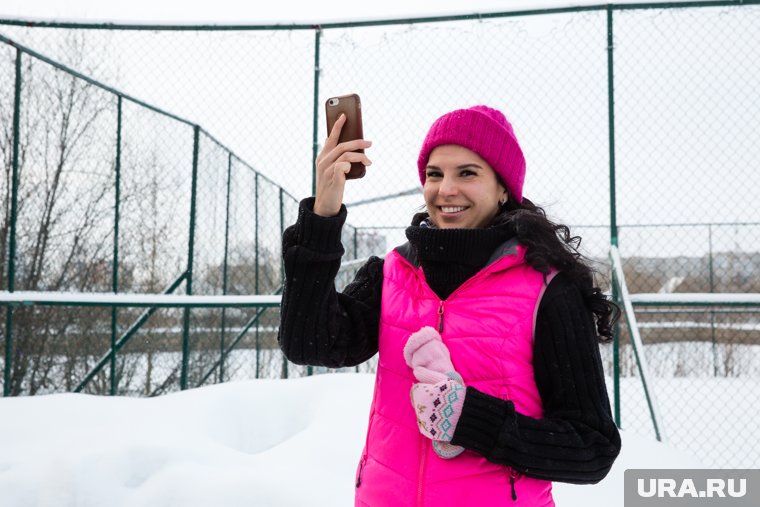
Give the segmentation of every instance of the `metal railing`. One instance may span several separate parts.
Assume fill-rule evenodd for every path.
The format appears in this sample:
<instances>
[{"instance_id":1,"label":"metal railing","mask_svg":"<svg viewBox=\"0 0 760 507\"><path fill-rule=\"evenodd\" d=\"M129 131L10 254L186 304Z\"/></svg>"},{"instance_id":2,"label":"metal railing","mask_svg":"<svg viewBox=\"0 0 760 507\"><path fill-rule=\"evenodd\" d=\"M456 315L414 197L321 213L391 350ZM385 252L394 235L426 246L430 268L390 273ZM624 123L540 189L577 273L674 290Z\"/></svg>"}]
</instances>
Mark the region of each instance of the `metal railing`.
<instances>
[{"instance_id":1,"label":"metal railing","mask_svg":"<svg viewBox=\"0 0 760 507\"><path fill-rule=\"evenodd\" d=\"M252 327L256 325L266 309L280 306L281 299L280 295L262 296L233 296L227 295L209 296L175 295L171 294L183 279L179 279L161 295L151 294L118 294L112 293L98 294L35 292L22 291L18 292L0 292L0 304L10 308L21 306L106 307L114 309L129 307L144 307L148 308L129 328L122 336L112 342L111 347L95 364L72 391L81 392L107 364L111 365L109 376L111 384L111 396L117 392L117 379L115 364L119 351L128 343L155 312L158 308L181 308L188 310L195 308L255 308L256 312L233 339L227 345L222 339L220 355L195 387L203 385L217 370L223 372L226 357L232 352ZM181 362L182 368L181 379L185 379L181 389L187 388L187 347L183 346ZM13 363L7 362L7 368Z\"/></svg>"}]
</instances>

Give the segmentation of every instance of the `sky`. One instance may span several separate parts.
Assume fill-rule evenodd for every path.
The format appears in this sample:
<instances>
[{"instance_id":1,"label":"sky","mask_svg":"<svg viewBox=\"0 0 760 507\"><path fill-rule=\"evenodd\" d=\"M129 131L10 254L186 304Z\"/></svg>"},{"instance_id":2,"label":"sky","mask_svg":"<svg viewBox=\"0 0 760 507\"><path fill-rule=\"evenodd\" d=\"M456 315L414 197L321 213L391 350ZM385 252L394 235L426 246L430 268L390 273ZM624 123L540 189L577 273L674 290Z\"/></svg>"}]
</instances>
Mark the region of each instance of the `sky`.
<instances>
[{"instance_id":1,"label":"sky","mask_svg":"<svg viewBox=\"0 0 760 507\"><path fill-rule=\"evenodd\" d=\"M607 43L603 11L565 16L533 16L489 21L325 30L321 38L320 101L332 95L359 91L364 105L364 131L373 142L373 167L368 177L347 187L346 203L418 189L414 163L423 134L436 117L449 110L482 102L500 107L513 122L529 166L524 193L560 222L593 228L580 230L588 256L606 257L610 209L608 187ZM625 226L758 222L753 192L760 180L757 103L751 100L760 54L752 26L755 6L728 16L720 8L630 13L616 25L616 105L617 223ZM306 31L272 34L226 34L216 40L211 34L110 32L109 58L92 57L117 69L101 79L128 93L200 125L250 164L297 199L311 194L313 86L313 35ZM346 0L258 2L223 0L215 2L98 2L90 0L2 0L0 17L70 21L184 24L281 24L412 17L604 4L598 1L516 0L350 2ZM757 226L721 227L713 245L707 226L685 229L629 229L621 242L622 254L655 256L704 255L710 250L756 250ZM397 227L386 234L386 250L404 241L403 229L422 201L419 193L370 205L351 207L348 223L358 227ZM41 29L22 35L19 27L3 27L2 31L46 55L65 62L53 30ZM463 62L473 66L474 80L459 70ZM322 118L318 118L320 140L325 138ZM688 241L673 241L674 234L688 237ZM716 166L722 177L713 178Z\"/></svg>"},{"instance_id":2,"label":"sky","mask_svg":"<svg viewBox=\"0 0 760 507\"><path fill-rule=\"evenodd\" d=\"M71 393L29 397L0 398L0 507L91 507L107 505L114 507L205 507L209 505L273 507L328 507L352 505L354 492L353 480L363 444L374 379L372 374L335 373L298 379L237 381L151 398L103 397ZM623 506L623 478L625 470L647 468L701 468L700 460L672 447L623 430L621 454L606 479L594 486L554 485L555 500L559 506L614 507Z\"/></svg>"}]
</instances>

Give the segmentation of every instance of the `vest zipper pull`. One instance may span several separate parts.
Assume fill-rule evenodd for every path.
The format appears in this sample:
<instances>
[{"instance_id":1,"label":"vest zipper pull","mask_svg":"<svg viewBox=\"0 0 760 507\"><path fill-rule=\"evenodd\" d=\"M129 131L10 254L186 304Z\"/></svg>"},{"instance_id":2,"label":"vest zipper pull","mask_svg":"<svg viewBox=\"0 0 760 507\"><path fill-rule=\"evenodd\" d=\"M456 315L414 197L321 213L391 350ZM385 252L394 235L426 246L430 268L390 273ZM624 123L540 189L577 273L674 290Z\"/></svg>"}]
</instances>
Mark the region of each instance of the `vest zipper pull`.
<instances>
[{"instance_id":1,"label":"vest zipper pull","mask_svg":"<svg viewBox=\"0 0 760 507\"><path fill-rule=\"evenodd\" d=\"M517 501L517 497L515 485L515 481L517 474L515 470L510 468L510 473L509 471L510 477L511 493L512 499L513 501Z\"/></svg>"},{"instance_id":2,"label":"vest zipper pull","mask_svg":"<svg viewBox=\"0 0 760 507\"><path fill-rule=\"evenodd\" d=\"M359 488L361 484L361 477L365 460L363 457L360 463L359 470L355 486L357 488Z\"/></svg>"},{"instance_id":3,"label":"vest zipper pull","mask_svg":"<svg viewBox=\"0 0 760 507\"><path fill-rule=\"evenodd\" d=\"M438 309L439 323L438 329L439 333L443 333L444 323L444 303L445 302L441 301Z\"/></svg>"}]
</instances>

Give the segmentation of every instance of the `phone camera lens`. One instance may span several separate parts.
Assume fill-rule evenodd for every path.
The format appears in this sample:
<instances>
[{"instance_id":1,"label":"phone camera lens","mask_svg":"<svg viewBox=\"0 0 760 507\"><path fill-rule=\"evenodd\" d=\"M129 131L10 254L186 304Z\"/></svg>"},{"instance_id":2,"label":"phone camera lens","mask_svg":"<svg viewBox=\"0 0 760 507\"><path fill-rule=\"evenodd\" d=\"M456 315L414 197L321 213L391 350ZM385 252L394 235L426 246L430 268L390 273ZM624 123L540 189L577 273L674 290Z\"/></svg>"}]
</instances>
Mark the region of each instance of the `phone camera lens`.
<instances>
[{"instance_id":1,"label":"phone camera lens","mask_svg":"<svg viewBox=\"0 0 760 507\"><path fill-rule=\"evenodd\" d=\"M337 98L331 98L329 101L329 105L334 106L338 105L339 101Z\"/></svg>"}]
</instances>

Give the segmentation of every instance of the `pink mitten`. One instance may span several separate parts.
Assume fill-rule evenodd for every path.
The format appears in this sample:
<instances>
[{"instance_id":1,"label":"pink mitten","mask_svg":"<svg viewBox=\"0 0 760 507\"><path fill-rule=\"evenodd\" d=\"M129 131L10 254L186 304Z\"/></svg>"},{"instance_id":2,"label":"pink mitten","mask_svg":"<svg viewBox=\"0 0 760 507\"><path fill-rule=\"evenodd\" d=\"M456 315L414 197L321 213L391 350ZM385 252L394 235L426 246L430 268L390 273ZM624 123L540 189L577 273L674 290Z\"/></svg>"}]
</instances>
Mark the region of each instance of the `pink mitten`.
<instances>
[{"instance_id":1,"label":"pink mitten","mask_svg":"<svg viewBox=\"0 0 760 507\"><path fill-rule=\"evenodd\" d=\"M408 366L413 369L414 376L418 381L432 384L450 378L459 377L452 364L449 351L443 342L441 336L434 328L426 326L411 335L404 348L404 357Z\"/></svg>"},{"instance_id":2,"label":"pink mitten","mask_svg":"<svg viewBox=\"0 0 760 507\"><path fill-rule=\"evenodd\" d=\"M404 355L407 365L413 369L414 376L420 382L413 385L411 392L412 402L418 421L418 425L421 433L431 439L434 450L440 457L448 459L455 457L463 452L465 448L450 444L461 410L465 393L462 377L456 372L451 360L449 351L438 332L433 327L424 327L410 336L404 348ZM443 385L448 393L446 406L441 400Z\"/></svg>"},{"instance_id":3,"label":"pink mitten","mask_svg":"<svg viewBox=\"0 0 760 507\"><path fill-rule=\"evenodd\" d=\"M418 383L413 385L411 392L412 403L416 413L419 427L421 433L435 441L450 442L452 438L461 413L465 395L465 387L460 383L449 378L435 384Z\"/></svg>"}]
</instances>

